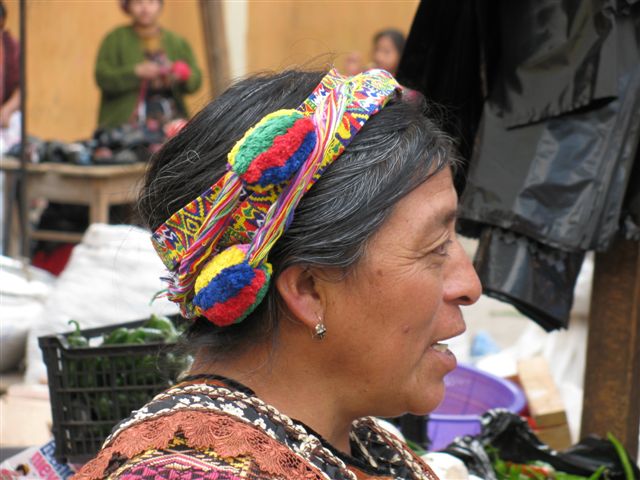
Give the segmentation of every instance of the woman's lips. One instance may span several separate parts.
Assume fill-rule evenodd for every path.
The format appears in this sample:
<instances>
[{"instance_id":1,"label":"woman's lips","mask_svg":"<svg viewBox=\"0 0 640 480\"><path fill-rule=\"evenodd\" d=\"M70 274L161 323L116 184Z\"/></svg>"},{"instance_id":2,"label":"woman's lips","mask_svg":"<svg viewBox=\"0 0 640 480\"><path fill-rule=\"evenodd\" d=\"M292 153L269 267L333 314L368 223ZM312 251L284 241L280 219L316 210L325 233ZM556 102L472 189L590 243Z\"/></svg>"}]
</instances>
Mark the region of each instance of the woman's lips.
<instances>
[{"instance_id":1,"label":"woman's lips","mask_svg":"<svg viewBox=\"0 0 640 480\"><path fill-rule=\"evenodd\" d=\"M448 344L439 342L432 344L429 350L443 363L446 369L450 371L456 368L457 362L455 355L448 348Z\"/></svg>"}]
</instances>

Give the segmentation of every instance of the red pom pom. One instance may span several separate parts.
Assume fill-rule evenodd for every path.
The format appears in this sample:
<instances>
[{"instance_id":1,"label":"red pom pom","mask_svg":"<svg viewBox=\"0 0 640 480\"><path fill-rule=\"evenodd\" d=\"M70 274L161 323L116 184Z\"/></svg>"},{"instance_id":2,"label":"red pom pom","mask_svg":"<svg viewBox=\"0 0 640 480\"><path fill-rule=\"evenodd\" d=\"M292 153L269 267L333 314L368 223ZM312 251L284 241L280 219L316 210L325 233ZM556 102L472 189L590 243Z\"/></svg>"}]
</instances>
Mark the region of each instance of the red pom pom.
<instances>
[{"instance_id":1,"label":"red pom pom","mask_svg":"<svg viewBox=\"0 0 640 480\"><path fill-rule=\"evenodd\" d=\"M171 70L173 74L178 80L182 82L186 82L190 78L191 74L191 69L187 63L181 60L178 60L173 63Z\"/></svg>"},{"instance_id":2,"label":"red pom pom","mask_svg":"<svg viewBox=\"0 0 640 480\"><path fill-rule=\"evenodd\" d=\"M307 134L315 128L311 120L307 118L303 118L296 121L292 127L284 134L277 136L269 149L259 155L252 161L247 170L241 177L246 183L251 184L257 183L265 170L270 168L283 166L298 149L304 140Z\"/></svg>"},{"instance_id":3,"label":"red pom pom","mask_svg":"<svg viewBox=\"0 0 640 480\"><path fill-rule=\"evenodd\" d=\"M222 327L228 326L234 323L246 313L256 300L258 293L266 281L266 277L265 272L261 269L256 269L256 274L251 283L245 287L234 297L221 304L216 304L212 307L204 311L203 314L206 318L216 325Z\"/></svg>"}]
</instances>

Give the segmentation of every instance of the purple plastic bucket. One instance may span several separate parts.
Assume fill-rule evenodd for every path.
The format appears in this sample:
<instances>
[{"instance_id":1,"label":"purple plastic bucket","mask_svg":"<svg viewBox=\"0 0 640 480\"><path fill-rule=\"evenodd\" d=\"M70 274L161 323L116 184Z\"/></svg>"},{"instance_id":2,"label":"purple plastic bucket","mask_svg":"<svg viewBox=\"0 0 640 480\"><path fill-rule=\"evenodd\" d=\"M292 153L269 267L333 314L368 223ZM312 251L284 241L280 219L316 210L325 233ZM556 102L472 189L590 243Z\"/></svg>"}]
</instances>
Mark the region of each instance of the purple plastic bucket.
<instances>
[{"instance_id":1,"label":"purple plastic bucket","mask_svg":"<svg viewBox=\"0 0 640 480\"><path fill-rule=\"evenodd\" d=\"M444 400L440 405L429 417L428 430L429 437L432 441L431 450L439 450L444 448L458 436L478 434L481 429L480 416L488 410L494 408L504 408L515 413L521 413L525 406L525 397L521 389L511 382L466 365L459 365L456 369L446 376L444 380L446 388Z\"/></svg>"}]
</instances>

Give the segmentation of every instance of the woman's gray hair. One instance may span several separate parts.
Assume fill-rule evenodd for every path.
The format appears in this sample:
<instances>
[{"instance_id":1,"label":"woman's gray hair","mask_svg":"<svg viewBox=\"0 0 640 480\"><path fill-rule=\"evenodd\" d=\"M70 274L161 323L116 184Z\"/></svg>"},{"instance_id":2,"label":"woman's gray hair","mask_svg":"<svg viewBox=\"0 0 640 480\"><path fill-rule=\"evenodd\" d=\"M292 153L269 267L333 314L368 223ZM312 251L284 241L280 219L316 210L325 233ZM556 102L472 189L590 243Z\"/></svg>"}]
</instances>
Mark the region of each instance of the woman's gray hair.
<instances>
[{"instance_id":1,"label":"woman's gray hair","mask_svg":"<svg viewBox=\"0 0 640 480\"><path fill-rule=\"evenodd\" d=\"M388 217L396 203L431 176L447 166L455 167L456 157L453 142L428 118L424 99L414 91L407 95L394 98L376 115L369 120L340 157L331 164L297 206L292 223L270 252L269 259L274 268L274 278L287 267L297 264L334 268L346 273L365 255L367 243ZM153 159L140 202L140 211L153 230L173 213L198 195L223 174L227 151L261 116L281 108L296 108L322 79L323 73L290 71L275 75L252 77L237 84L208 106L174 139ZM272 338L282 315L282 307L273 279L266 299L244 322L220 329L203 318L196 320L187 335L187 342L192 349L206 348L215 359L234 353L254 342ZM246 101L249 96L252 102L243 109L236 102Z\"/></svg>"},{"instance_id":2,"label":"woman's gray hair","mask_svg":"<svg viewBox=\"0 0 640 480\"><path fill-rule=\"evenodd\" d=\"M389 123L371 120L344 153L326 172L296 208L294 220L273 251L280 262L278 266L281 270L293 264L301 264L336 267L347 269L357 263L364 253L367 242L383 223L396 203L415 188L452 161L451 142L425 117L395 121L395 131L389 131ZM395 107L391 104L387 112Z\"/></svg>"}]
</instances>

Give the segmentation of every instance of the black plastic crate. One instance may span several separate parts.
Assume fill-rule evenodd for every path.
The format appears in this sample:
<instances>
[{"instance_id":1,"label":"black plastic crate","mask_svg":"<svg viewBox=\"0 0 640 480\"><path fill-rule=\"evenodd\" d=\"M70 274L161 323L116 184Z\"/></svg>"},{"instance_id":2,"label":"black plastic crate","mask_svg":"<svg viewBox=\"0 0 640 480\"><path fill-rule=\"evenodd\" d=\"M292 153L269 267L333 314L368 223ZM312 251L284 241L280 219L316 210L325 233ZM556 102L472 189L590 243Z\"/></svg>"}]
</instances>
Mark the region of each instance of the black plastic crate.
<instances>
[{"instance_id":1,"label":"black plastic crate","mask_svg":"<svg viewBox=\"0 0 640 480\"><path fill-rule=\"evenodd\" d=\"M54 436L56 447L55 458L61 462L84 463L95 456L114 426L133 411L141 407L157 394L172 385L186 365L185 360L174 353L174 343L157 343L101 346L84 348L74 348L69 346L67 339L71 332L63 334L44 336L38 339L47 368ZM119 327L134 328L144 325L146 319L99 328L80 330L87 339L101 337ZM177 324L175 316L172 320Z\"/></svg>"}]
</instances>

